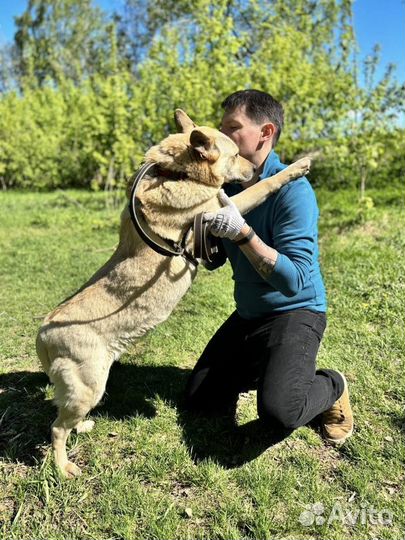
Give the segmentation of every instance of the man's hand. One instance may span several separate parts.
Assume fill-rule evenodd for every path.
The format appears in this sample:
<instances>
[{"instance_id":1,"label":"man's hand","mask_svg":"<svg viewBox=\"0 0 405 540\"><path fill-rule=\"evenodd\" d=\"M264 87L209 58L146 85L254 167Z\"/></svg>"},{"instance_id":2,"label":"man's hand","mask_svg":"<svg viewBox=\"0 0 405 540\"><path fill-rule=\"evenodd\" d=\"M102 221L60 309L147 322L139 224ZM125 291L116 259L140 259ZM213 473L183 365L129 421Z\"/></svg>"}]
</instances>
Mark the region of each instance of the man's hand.
<instances>
[{"instance_id":1,"label":"man's hand","mask_svg":"<svg viewBox=\"0 0 405 540\"><path fill-rule=\"evenodd\" d=\"M209 232L218 237L234 240L240 233L245 221L235 204L231 200L222 189L219 194L219 200L225 206L216 213L210 213L208 212L204 214L204 221L210 222L209 228Z\"/></svg>"}]
</instances>

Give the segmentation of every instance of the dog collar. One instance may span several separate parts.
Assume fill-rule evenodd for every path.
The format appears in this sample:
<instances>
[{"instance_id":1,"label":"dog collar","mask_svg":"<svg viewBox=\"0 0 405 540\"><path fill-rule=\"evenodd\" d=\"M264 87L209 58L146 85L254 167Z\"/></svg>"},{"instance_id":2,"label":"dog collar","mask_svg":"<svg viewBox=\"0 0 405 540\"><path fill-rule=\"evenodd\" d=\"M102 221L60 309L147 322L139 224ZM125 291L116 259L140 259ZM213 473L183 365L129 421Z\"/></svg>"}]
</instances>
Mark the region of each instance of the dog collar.
<instances>
[{"instance_id":1,"label":"dog collar","mask_svg":"<svg viewBox=\"0 0 405 540\"><path fill-rule=\"evenodd\" d=\"M155 163L156 169L156 176L159 176L167 178L173 180L182 180L187 178L188 174L184 172L180 172L174 171L167 169L165 169L156 164Z\"/></svg>"},{"instance_id":2,"label":"dog collar","mask_svg":"<svg viewBox=\"0 0 405 540\"><path fill-rule=\"evenodd\" d=\"M184 236L179 244L171 240L162 238L152 231L146 222L139 208L139 201L136 196L140 184L145 175L153 173L156 176L164 176L173 179L187 178L185 173L177 173L163 169L153 162L150 162L143 165L136 174L133 181L129 203L129 210L132 222L139 235L148 246L161 255L170 256L183 256L189 261L198 266L198 261L185 248L186 244L191 233L191 227Z\"/></svg>"}]
</instances>

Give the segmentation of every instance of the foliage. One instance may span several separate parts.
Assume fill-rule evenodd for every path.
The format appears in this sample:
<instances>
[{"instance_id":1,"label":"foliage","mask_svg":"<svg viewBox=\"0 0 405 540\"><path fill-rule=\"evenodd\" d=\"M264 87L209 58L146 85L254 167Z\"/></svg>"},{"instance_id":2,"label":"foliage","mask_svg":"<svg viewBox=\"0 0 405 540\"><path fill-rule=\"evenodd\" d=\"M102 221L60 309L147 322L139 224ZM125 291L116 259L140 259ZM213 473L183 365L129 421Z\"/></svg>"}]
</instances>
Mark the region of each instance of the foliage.
<instances>
[{"instance_id":1,"label":"foliage","mask_svg":"<svg viewBox=\"0 0 405 540\"><path fill-rule=\"evenodd\" d=\"M333 165L333 169L340 168L347 184L352 176L351 184L358 186L361 196L364 197L367 184L372 187L386 183L397 183L404 180L405 170L404 151L405 145L403 128L399 128L397 124L398 115L405 112L404 87L400 87L393 77L394 70L392 65L388 66L384 75L381 80L377 80L375 75L379 60L379 47L376 46L373 52L364 62L362 76L365 84L353 87L347 101L351 106L347 116L339 120L333 127L329 144L325 150L324 160Z\"/></svg>"},{"instance_id":2,"label":"foliage","mask_svg":"<svg viewBox=\"0 0 405 540\"><path fill-rule=\"evenodd\" d=\"M68 80L56 89L51 87L26 89L23 100L16 92L7 93L0 102L0 173L6 186L39 189L72 186L90 187L91 181L96 188L99 178L109 179L113 176L119 178L131 173L135 165L135 138L131 136L130 126L136 124L136 113L126 92L125 78L96 76L92 81L86 81L78 88Z\"/></svg>"},{"instance_id":3,"label":"foliage","mask_svg":"<svg viewBox=\"0 0 405 540\"><path fill-rule=\"evenodd\" d=\"M34 81L40 86L49 78L57 82L65 78L69 79L77 83L84 77L97 73L104 73L106 61L108 56L108 26L101 10L92 6L91 0L28 0L27 8L21 16L16 18L15 46L18 70L20 80Z\"/></svg>"},{"instance_id":4,"label":"foliage","mask_svg":"<svg viewBox=\"0 0 405 540\"><path fill-rule=\"evenodd\" d=\"M2 93L0 97L0 181L3 188L15 187L41 189L74 186L112 189L137 167L145 150L173 129L172 114L176 107L184 108L200 123L218 125L221 114L220 102L230 93L241 88L259 88L277 97L286 107L286 124L278 146L282 159L289 163L297 154L313 151L321 157L315 164L313 177L317 183L337 188L344 186L376 186L378 182L398 182L404 178L404 136L398 120L404 112L404 89L394 79L391 66L381 81L374 76L379 60L377 49L366 63L365 83L360 80L351 16L352 0L229 0L178 2L127 0L123 9L109 19L88 0L29 0L26 11L18 18L14 46L3 49L4 66L0 74Z\"/></svg>"}]
</instances>

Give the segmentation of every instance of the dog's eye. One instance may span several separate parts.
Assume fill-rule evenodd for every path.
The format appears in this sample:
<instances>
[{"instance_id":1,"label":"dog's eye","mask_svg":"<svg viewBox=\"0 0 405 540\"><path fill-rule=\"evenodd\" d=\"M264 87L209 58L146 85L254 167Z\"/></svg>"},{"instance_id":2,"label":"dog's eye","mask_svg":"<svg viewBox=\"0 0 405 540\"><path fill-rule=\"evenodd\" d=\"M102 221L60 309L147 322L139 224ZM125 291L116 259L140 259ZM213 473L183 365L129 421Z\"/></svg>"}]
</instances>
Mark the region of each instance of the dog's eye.
<instances>
[{"instance_id":1,"label":"dog's eye","mask_svg":"<svg viewBox=\"0 0 405 540\"><path fill-rule=\"evenodd\" d=\"M239 153L238 153L234 156L235 158L235 159L239 157Z\"/></svg>"}]
</instances>

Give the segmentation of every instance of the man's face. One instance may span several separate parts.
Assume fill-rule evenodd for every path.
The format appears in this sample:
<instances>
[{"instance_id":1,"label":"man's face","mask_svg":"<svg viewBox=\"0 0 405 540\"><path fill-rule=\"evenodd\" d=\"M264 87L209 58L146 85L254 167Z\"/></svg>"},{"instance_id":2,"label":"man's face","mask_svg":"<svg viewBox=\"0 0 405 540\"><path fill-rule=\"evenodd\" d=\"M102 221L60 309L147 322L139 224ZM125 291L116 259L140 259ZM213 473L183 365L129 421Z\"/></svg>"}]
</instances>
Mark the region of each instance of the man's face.
<instances>
[{"instance_id":1,"label":"man's face","mask_svg":"<svg viewBox=\"0 0 405 540\"><path fill-rule=\"evenodd\" d=\"M241 156L253 162L254 160L254 155L262 146L263 138L262 136L262 124L257 124L245 114L245 107L235 109L231 112L225 112L221 123L220 130L235 142L239 148L239 152Z\"/></svg>"}]
</instances>

